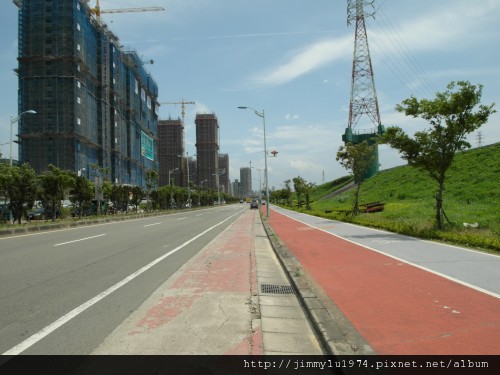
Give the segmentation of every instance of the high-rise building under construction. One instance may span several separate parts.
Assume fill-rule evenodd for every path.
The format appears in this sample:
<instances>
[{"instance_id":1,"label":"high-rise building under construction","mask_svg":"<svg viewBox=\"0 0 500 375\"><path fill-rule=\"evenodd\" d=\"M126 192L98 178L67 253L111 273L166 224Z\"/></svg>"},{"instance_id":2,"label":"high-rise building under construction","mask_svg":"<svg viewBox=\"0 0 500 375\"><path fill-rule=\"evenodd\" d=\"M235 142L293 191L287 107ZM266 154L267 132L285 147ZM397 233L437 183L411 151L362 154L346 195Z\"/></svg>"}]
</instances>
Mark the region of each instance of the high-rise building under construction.
<instances>
[{"instance_id":1,"label":"high-rise building under construction","mask_svg":"<svg viewBox=\"0 0 500 375\"><path fill-rule=\"evenodd\" d=\"M159 138L158 149L159 173L159 186L163 186L172 184L176 186L188 186L183 184L184 164L182 157L184 153L183 145L184 133L183 125L181 119L169 119L167 120L158 120L158 134Z\"/></svg>"},{"instance_id":2,"label":"high-rise building under construction","mask_svg":"<svg viewBox=\"0 0 500 375\"><path fill-rule=\"evenodd\" d=\"M197 169L197 185L201 186L204 181L203 187L213 190L217 190L219 185L219 158L218 154L219 150L219 127L217 118L215 114L204 114L198 113L195 118L196 130Z\"/></svg>"},{"instance_id":3,"label":"high-rise building under construction","mask_svg":"<svg viewBox=\"0 0 500 375\"><path fill-rule=\"evenodd\" d=\"M157 152L158 86L144 68L141 60L135 52L123 51L118 38L97 19L85 0L16 0L16 4L19 8L19 51L17 72L19 79L19 113L33 109L37 114L20 118L18 135L20 163L28 162L38 174L45 171L50 163L64 170L82 171L85 176L92 178L96 166L113 182L145 186L146 169L157 169Z\"/></svg>"}]
</instances>

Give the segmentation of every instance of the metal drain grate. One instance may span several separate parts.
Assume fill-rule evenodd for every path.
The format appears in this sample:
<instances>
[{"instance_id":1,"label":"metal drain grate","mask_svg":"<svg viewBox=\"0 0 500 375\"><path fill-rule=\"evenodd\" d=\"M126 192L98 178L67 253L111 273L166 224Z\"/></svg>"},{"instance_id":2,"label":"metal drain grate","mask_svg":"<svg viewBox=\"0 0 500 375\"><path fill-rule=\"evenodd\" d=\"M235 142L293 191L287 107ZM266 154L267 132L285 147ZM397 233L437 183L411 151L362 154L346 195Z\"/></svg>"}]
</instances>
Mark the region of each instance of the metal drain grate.
<instances>
[{"instance_id":1,"label":"metal drain grate","mask_svg":"<svg viewBox=\"0 0 500 375\"><path fill-rule=\"evenodd\" d=\"M265 284L261 284L261 292L263 293L276 294L294 294L295 292L292 286L288 285L281 285Z\"/></svg>"}]
</instances>

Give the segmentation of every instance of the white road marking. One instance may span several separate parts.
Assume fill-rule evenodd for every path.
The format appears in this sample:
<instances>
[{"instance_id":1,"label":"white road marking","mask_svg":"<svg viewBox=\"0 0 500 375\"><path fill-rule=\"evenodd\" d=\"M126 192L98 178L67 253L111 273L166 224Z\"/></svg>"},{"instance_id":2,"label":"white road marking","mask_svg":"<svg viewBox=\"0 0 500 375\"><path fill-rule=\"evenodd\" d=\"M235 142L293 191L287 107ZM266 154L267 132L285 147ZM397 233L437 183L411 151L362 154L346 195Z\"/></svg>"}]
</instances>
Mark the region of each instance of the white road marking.
<instances>
[{"instance_id":1,"label":"white road marking","mask_svg":"<svg viewBox=\"0 0 500 375\"><path fill-rule=\"evenodd\" d=\"M183 218L178 218L177 221L179 221L187 219L187 217L181 217Z\"/></svg>"},{"instance_id":2,"label":"white road marking","mask_svg":"<svg viewBox=\"0 0 500 375\"><path fill-rule=\"evenodd\" d=\"M140 269L86 302L82 304L44 328L1 355L18 355L32 346L56 330L63 325L115 291L128 283L157 264L178 251L205 234L229 220L241 212L238 212L234 214L204 231L172 250L160 257L156 259Z\"/></svg>"},{"instance_id":3,"label":"white road marking","mask_svg":"<svg viewBox=\"0 0 500 375\"><path fill-rule=\"evenodd\" d=\"M143 226L144 228L148 227L163 224L160 222L157 223L149 224Z\"/></svg>"},{"instance_id":4,"label":"white road marking","mask_svg":"<svg viewBox=\"0 0 500 375\"><path fill-rule=\"evenodd\" d=\"M80 239L66 242L57 244L54 245L54 247L60 246L68 244L82 241L99 237L105 236L107 234L101 234L99 235L93 236Z\"/></svg>"}]
</instances>

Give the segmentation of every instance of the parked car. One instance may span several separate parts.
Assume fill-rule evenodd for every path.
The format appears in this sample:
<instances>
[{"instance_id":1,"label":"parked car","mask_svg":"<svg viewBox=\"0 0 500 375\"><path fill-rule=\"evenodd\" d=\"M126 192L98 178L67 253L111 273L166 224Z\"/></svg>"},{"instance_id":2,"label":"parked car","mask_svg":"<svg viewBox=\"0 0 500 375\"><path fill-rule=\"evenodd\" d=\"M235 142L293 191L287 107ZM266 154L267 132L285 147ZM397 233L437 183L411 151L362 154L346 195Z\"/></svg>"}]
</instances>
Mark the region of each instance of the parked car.
<instances>
[{"instance_id":1,"label":"parked car","mask_svg":"<svg viewBox=\"0 0 500 375\"><path fill-rule=\"evenodd\" d=\"M255 199L253 199L250 203L250 209L258 209L258 201Z\"/></svg>"},{"instance_id":2,"label":"parked car","mask_svg":"<svg viewBox=\"0 0 500 375\"><path fill-rule=\"evenodd\" d=\"M52 219L53 217L53 210L50 208L45 208L44 210L44 214L43 214L45 219L48 220ZM61 215L60 210L56 208L56 213L55 217L58 219L59 219Z\"/></svg>"},{"instance_id":3,"label":"parked car","mask_svg":"<svg viewBox=\"0 0 500 375\"><path fill-rule=\"evenodd\" d=\"M28 211L27 217L28 215L28 220L41 220L45 218L45 210L42 206L41 208L37 208L29 212Z\"/></svg>"},{"instance_id":4,"label":"parked car","mask_svg":"<svg viewBox=\"0 0 500 375\"><path fill-rule=\"evenodd\" d=\"M1 204L0 207L0 221L10 221L11 219L11 213L9 209L8 204Z\"/></svg>"}]
</instances>

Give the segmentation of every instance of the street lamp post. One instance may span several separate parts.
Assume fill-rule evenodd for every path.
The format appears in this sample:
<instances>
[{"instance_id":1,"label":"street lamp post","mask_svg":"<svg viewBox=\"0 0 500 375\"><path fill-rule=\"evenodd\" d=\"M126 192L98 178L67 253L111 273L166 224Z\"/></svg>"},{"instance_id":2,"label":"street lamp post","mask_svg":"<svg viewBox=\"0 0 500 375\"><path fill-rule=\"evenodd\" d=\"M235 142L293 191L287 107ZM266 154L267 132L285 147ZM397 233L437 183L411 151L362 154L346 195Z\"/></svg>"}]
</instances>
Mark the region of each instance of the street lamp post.
<instances>
[{"instance_id":1,"label":"street lamp post","mask_svg":"<svg viewBox=\"0 0 500 375\"><path fill-rule=\"evenodd\" d=\"M187 172L187 183L188 201L188 207L191 208L191 198L190 185L190 181L189 162L189 154L190 153L186 152L186 156ZM182 155L178 155L178 157L183 157Z\"/></svg>"},{"instance_id":2,"label":"street lamp post","mask_svg":"<svg viewBox=\"0 0 500 375\"><path fill-rule=\"evenodd\" d=\"M28 113L31 114L36 114L36 111L32 110L28 110L21 113L16 117L14 118L11 114L10 123L10 165L12 168L12 150L13 136L12 131L13 133L13 124L17 122L21 117L23 115Z\"/></svg>"},{"instance_id":3,"label":"street lamp post","mask_svg":"<svg viewBox=\"0 0 500 375\"><path fill-rule=\"evenodd\" d=\"M172 184L171 177L171 173L179 169L177 168L173 168L175 169L169 170L169 180L171 200L170 203L171 208L172 208L173 198Z\"/></svg>"},{"instance_id":4,"label":"street lamp post","mask_svg":"<svg viewBox=\"0 0 500 375\"><path fill-rule=\"evenodd\" d=\"M218 203L219 207L221 205L220 190L219 174L217 173L218 174L213 174L213 176L216 176L217 191L218 195Z\"/></svg>"},{"instance_id":5,"label":"street lamp post","mask_svg":"<svg viewBox=\"0 0 500 375\"><path fill-rule=\"evenodd\" d=\"M204 180L200 182L200 189L198 197L198 206L201 206L201 192L203 188L203 183L208 181L206 180Z\"/></svg>"},{"instance_id":6,"label":"street lamp post","mask_svg":"<svg viewBox=\"0 0 500 375\"><path fill-rule=\"evenodd\" d=\"M269 218L270 216L269 202L270 202L269 198L268 179L267 153L266 135L265 116L265 111L260 112L255 109L251 107L244 106L240 106L237 108L242 109L249 109L253 110L255 114L263 119L263 130L264 146L265 168L265 178L266 200L266 217Z\"/></svg>"}]
</instances>

